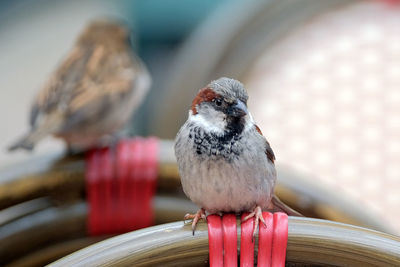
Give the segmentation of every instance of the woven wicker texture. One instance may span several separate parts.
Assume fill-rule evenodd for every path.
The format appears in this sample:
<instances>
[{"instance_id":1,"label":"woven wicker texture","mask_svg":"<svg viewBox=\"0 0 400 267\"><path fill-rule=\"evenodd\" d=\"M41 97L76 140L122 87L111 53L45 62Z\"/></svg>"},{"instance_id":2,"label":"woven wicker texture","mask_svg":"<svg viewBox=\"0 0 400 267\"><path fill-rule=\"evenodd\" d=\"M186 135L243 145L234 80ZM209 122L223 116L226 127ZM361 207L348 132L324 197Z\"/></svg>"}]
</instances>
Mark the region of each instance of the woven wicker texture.
<instances>
[{"instance_id":1,"label":"woven wicker texture","mask_svg":"<svg viewBox=\"0 0 400 267\"><path fill-rule=\"evenodd\" d=\"M344 194L392 225L400 232L400 116L400 7L371 1L366 1L350 5L343 9L335 10L327 14L322 14L290 33L262 55L250 71L245 83L250 92L250 107L254 117L275 151L279 163L288 165L305 174L315 177L328 187L340 194Z\"/></svg>"}]
</instances>

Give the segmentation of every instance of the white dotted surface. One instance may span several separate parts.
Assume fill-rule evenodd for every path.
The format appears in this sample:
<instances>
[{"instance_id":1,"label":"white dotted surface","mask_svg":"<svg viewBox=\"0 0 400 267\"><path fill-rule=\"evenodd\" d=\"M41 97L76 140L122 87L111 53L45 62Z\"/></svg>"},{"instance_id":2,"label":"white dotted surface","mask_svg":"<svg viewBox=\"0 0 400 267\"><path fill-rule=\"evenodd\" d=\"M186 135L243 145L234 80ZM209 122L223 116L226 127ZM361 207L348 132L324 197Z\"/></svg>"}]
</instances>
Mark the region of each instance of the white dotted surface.
<instances>
[{"instance_id":1,"label":"white dotted surface","mask_svg":"<svg viewBox=\"0 0 400 267\"><path fill-rule=\"evenodd\" d=\"M245 83L250 93L249 104L254 117L275 151L278 162L291 166L304 174L311 174L333 191L346 194L362 207L385 220L400 233L400 6L394 6L372 1L364 1L320 15L289 34L273 47L267 49L250 71Z\"/></svg>"}]
</instances>

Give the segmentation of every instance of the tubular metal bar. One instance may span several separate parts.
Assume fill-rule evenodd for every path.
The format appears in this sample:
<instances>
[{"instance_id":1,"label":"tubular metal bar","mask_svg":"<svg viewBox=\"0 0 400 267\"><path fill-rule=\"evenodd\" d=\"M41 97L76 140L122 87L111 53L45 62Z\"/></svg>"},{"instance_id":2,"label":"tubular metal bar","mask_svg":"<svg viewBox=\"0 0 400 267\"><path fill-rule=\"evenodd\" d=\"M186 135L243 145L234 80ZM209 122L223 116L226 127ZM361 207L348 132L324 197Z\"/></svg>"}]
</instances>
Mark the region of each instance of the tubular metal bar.
<instances>
[{"instance_id":1,"label":"tubular metal bar","mask_svg":"<svg viewBox=\"0 0 400 267\"><path fill-rule=\"evenodd\" d=\"M118 236L101 242L76 252L49 265L50 267L66 266L204 266L208 265L208 245L207 224L199 223L194 237L192 236L190 224L183 225L182 221L148 228ZM350 225L317 219L290 217L289 222L289 232L287 254L287 263L291 264L327 266L400 266L400 238L398 237L367 229Z\"/></svg>"},{"instance_id":2,"label":"tubular metal bar","mask_svg":"<svg viewBox=\"0 0 400 267\"><path fill-rule=\"evenodd\" d=\"M42 252L50 256L54 256L50 253L58 253L59 257L52 259L54 260L68 254L71 250L65 254L61 254L63 250L50 249L49 247L56 247L61 248L63 243L78 244L70 241L73 239L81 239L87 236L86 224L88 212L87 204L83 202L58 207L52 206L49 203L47 207L37 210L36 205L28 206L40 201L46 203L44 199L39 199L31 202L20 204L26 206L25 211L17 214L19 215L0 226L0 266L7 264L27 255L32 253L37 259ZM155 223L157 224L180 220L188 212L194 212L198 209L193 203L188 200L169 196L156 196L153 201L153 205L155 214ZM3 215L3 211L0 211L0 219ZM102 235L100 238L110 237ZM70 245L66 249L73 249ZM37 266L26 264L23 266Z\"/></svg>"}]
</instances>

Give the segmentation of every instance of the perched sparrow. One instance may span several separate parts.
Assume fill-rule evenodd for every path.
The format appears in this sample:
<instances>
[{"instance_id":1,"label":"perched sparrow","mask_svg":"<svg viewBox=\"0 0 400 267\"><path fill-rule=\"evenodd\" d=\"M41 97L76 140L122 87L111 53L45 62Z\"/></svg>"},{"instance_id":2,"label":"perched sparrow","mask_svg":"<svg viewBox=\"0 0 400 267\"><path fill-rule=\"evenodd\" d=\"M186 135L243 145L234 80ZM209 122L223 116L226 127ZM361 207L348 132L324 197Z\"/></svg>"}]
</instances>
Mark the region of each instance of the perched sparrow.
<instances>
[{"instance_id":1,"label":"perched sparrow","mask_svg":"<svg viewBox=\"0 0 400 267\"><path fill-rule=\"evenodd\" d=\"M205 217L205 211L209 214L231 212L239 213L244 212L251 212L244 220L255 217L254 235L255 234L260 220L265 224L262 214L264 210L275 211L280 210L292 215L300 215L283 204L274 194L274 189L276 178L276 172L274 164L275 156L269 144L255 123L247 107L248 95L242 84L234 79L220 78L199 91L192 104L188 119L177 134L175 146L175 151L184 192L196 204L202 208L194 215L187 214L184 219L193 219L192 227L193 232L198 220Z\"/></svg>"},{"instance_id":2,"label":"perched sparrow","mask_svg":"<svg viewBox=\"0 0 400 267\"><path fill-rule=\"evenodd\" d=\"M143 63L136 57L131 49L129 39L129 31L119 24L109 21L97 21L90 24L79 37L74 47L37 96L32 107L30 117L31 131L16 143L9 147L9 151L22 148L31 150L37 142L49 134L64 139L71 149L84 149L97 145L120 130L127 123L133 112L139 105L146 94L150 85L150 77Z\"/></svg>"}]
</instances>

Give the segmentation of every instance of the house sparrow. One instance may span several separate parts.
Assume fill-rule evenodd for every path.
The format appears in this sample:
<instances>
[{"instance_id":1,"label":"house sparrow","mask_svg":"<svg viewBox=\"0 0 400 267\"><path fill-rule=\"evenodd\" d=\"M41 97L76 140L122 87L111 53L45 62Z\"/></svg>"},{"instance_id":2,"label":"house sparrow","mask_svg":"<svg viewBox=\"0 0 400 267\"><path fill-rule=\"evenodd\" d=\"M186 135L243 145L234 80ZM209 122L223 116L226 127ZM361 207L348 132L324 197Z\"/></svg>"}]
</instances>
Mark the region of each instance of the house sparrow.
<instances>
[{"instance_id":1,"label":"house sparrow","mask_svg":"<svg viewBox=\"0 0 400 267\"><path fill-rule=\"evenodd\" d=\"M70 53L52 75L47 83L37 96L33 104L30 115L30 124L31 128L28 134L9 147L9 151L21 148L31 150L37 142L48 135L53 135L65 140L70 149L82 150L101 144L106 139L119 131L129 120L133 112L139 105L146 94L150 85L150 77L144 64L136 57L131 49L129 39L129 31L121 25L110 21L103 20L90 23L79 37L75 45Z\"/></svg>"},{"instance_id":2,"label":"house sparrow","mask_svg":"<svg viewBox=\"0 0 400 267\"><path fill-rule=\"evenodd\" d=\"M274 188L276 180L276 172L274 164L275 156L269 144L255 123L247 107L248 94L240 82L230 78L220 78L199 91L192 103L188 118L178 133L175 142L175 152L184 193L195 203L202 208L195 214L187 214L184 219L193 219L192 228L194 234L195 226L200 218L205 218L206 212L210 214L230 212L238 213L245 212L251 212L244 220L255 217L254 236L260 220L265 224L262 214L263 210L276 211L283 211L291 215L299 215L280 201L274 194Z\"/></svg>"}]
</instances>

